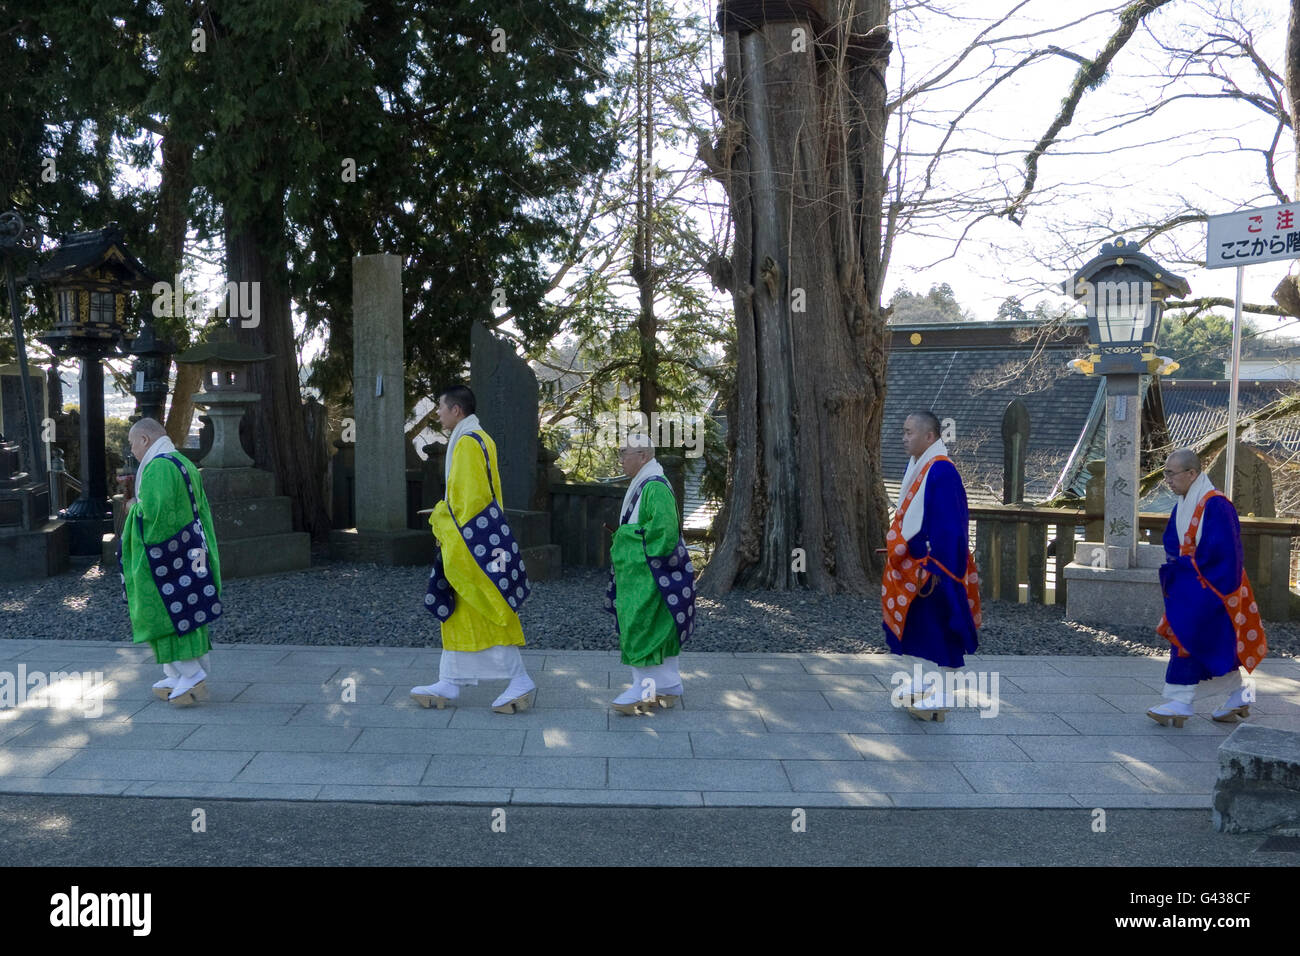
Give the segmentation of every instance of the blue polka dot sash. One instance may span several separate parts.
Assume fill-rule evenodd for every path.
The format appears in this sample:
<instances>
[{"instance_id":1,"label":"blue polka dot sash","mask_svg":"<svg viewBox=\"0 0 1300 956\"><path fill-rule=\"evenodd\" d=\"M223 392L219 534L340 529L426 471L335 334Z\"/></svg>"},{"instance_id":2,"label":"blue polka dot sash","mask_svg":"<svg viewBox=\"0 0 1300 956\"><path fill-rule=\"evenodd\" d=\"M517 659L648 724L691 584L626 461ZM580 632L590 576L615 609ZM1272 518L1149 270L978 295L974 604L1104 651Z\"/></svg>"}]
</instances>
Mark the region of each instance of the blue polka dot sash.
<instances>
[{"instance_id":1,"label":"blue polka dot sash","mask_svg":"<svg viewBox=\"0 0 1300 956\"><path fill-rule=\"evenodd\" d=\"M679 641L683 643L694 634L695 584L693 568L685 541L680 534L672 554L660 556L645 554L647 564L677 629ZM616 631L618 627L616 605L616 581L614 571L611 566L604 607L613 615ZM621 517L620 525L627 524L645 485L643 484ZM665 477L656 476L646 481L657 481L671 487ZM643 553L645 548L643 531L642 536Z\"/></svg>"},{"instance_id":2,"label":"blue polka dot sash","mask_svg":"<svg viewBox=\"0 0 1300 956\"><path fill-rule=\"evenodd\" d=\"M506 520L504 510L497 497L492 479L487 449L480 436L471 431L467 436L474 439L482 449L492 498L488 505L463 525L457 520L448 503L449 512L471 554L489 580L493 582L516 615L531 592L521 551ZM441 621L446 621L455 610L455 594L445 574L443 556L440 549L433 565L424 601L426 608Z\"/></svg>"},{"instance_id":3,"label":"blue polka dot sash","mask_svg":"<svg viewBox=\"0 0 1300 956\"><path fill-rule=\"evenodd\" d=\"M185 635L219 618L223 610L217 585L209 567L209 550L194 494L190 473L181 462L171 455L159 455L158 458L168 460L179 469L184 479L194 519L169 539L153 544L145 543L141 511L137 509L137 523L156 587L177 634Z\"/></svg>"}]
</instances>

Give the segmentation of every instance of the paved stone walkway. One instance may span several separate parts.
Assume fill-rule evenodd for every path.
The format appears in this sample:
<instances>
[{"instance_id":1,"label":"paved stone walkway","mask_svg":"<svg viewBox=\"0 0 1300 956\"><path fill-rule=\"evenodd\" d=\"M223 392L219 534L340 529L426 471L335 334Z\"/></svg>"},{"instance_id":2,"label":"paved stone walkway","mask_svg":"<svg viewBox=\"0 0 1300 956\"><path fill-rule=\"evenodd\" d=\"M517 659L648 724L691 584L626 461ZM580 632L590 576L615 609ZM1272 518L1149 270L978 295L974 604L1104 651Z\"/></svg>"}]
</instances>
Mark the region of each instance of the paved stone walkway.
<instances>
[{"instance_id":1,"label":"paved stone walkway","mask_svg":"<svg viewBox=\"0 0 1300 956\"><path fill-rule=\"evenodd\" d=\"M408 698L409 688L436 678L437 650L238 645L216 647L207 703L183 710L153 698L149 685L162 674L147 649L117 642L0 641L0 792L424 803L815 807L828 806L1019 808L1209 808L1219 745L1234 727L1209 721L1207 704L1182 730L1157 726L1143 712L1161 698L1163 661L1111 657L968 656L967 670L997 678L997 717L982 717L977 707L952 712L944 723L922 723L890 704L897 660L886 655L683 654L685 697L680 708L637 719L609 712L608 703L631 679L614 652L525 650L524 657L539 688L536 708L510 717L489 711L498 683L464 690L457 709L423 710ZM1251 720L1258 724L1300 731L1300 663L1268 660L1256 673L1259 695ZM16 700L15 685L36 672L56 677L52 701ZM55 671L103 674L99 691L79 700L80 683Z\"/></svg>"}]
</instances>

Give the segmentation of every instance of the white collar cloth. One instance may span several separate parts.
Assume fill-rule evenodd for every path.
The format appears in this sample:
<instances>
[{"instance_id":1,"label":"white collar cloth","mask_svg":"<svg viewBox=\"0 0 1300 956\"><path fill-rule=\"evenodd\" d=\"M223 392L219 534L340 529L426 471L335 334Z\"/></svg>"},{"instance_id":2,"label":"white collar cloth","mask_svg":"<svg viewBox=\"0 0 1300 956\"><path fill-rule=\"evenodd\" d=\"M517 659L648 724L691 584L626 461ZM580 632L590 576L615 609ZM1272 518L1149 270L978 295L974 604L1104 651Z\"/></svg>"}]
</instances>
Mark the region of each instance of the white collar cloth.
<instances>
[{"instance_id":1,"label":"white collar cloth","mask_svg":"<svg viewBox=\"0 0 1300 956\"><path fill-rule=\"evenodd\" d=\"M640 497L638 493L649 480L656 477L664 477L664 470L655 458L651 458L637 473L630 482L622 503L620 511L620 518L627 512L635 496L636 504L632 508L632 512L626 523L636 523L639 515Z\"/></svg>"},{"instance_id":2,"label":"white collar cloth","mask_svg":"<svg viewBox=\"0 0 1300 956\"><path fill-rule=\"evenodd\" d=\"M1209 492L1216 489L1205 472L1201 472L1185 494L1177 500L1175 516L1178 536L1178 543L1180 547L1185 538L1197 505L1202 497ZM1195 543L1199 545L1204 526L1203 520L1197 527Z\"/></svg>"},{"instance_id":3,"label":"white collar cloth","mask_svg":"<svg viewBox=\"0 0 1300 956\"><path fill-rule=\"evenodd\" d=\"M481 425L475 414L470 414L457 423L448 439L444 467L444 490L449 486L453 452L456 442L471 431L481 431Z\"/></svg>"},{"instance_id":4,"label":"white collar cloth","mask_svg":"<svg viewBox=\"0 0 1300 956\"><path fill-rule=\"evenodd\" d=\"M937 439L921 455L910 459L900 489L895 509L902 508L905 497L917 475L924 466L937 457L947 455L947 448L941 439ZM904 513L901 530L904 540L909 540L920 532L924 517L924 494L929 475L928 471L916 494Z\"/></svg>"},{"instance_id":5,"label":"white collar cloth","mask_svg":"<svg viewBox=\"0 0 1300 956\"><path fill-rule=\"evenodd\" d=\"M150 445L138 467L135 479L135 495L138 499L142 476L146 467L152 460L160 455L176 451L174 443L164 434Z\"/></svg>"}]
</instances>

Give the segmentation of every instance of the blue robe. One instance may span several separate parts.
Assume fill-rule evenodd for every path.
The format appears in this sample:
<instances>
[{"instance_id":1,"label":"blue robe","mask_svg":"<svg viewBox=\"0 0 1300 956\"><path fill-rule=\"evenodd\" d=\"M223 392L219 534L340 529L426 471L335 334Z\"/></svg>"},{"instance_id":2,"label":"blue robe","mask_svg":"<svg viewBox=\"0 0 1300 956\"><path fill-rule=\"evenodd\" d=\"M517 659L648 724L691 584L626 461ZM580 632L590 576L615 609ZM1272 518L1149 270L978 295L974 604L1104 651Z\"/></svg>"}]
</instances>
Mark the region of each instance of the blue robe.
<instances>
[{"instance_id":1,"label":"blue robe","mask_svg":"<svg viewBox=\"0 0 1300 956\"><path fill-rule=\"evenodd\" d=\"M920 657L940 666L964 667L964 653L974 653L978 647L977 631L964 586L930 564L927 568L934 580L926 582L923 589L928 595L914 598L906 618L901 642L882 622L887 645L892 652ZM930 554L958 578L965 577L969 552L967 498L957 469L950 461L935 461L929 468L924 489L924 514L921 530L907 542L911 558L922 558Z\"/></svg>"},{"instance_id":2,"label":"blue robe","mask_svg":"<svg viewBox=\"0 0 1300 956\"><path fill-rule=\"evenodd\" d=\"M1177 530L1177 504L1164 531L1163 541L1168 561L1160 570L1166 617L1179 642L1191 656L1182 658L1173 645L1165 679L1168 684L1190 685L1228 673L1238 667L1237 638L1230 618L1220 598L1210 589L1202 586L1190 558L1179 555L1181 542ZM1238 517L1234 507L1226 497L1214 496L1206 503L1201 520L1201 537L1194 555L1202 574L1220 592L1229 596L1242 585L1243 555Z\"/></svg>"}]
</instances>

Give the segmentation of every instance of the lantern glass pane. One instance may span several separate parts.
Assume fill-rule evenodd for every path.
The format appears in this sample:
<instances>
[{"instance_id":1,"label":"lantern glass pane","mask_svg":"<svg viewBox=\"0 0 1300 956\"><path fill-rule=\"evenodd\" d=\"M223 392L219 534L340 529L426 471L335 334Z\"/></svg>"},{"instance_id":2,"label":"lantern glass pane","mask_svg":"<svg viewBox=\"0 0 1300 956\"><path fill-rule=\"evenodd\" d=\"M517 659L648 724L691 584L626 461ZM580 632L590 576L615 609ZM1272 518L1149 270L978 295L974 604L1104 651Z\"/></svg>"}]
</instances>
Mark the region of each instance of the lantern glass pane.
<instances>
[{"instance_id":1,"label":"lantern glass pane","mask_svg":"<svg viewBox=\"0 0 1300 956\"><path fill-rule=\"evenodd\" d=\"M1099 284L1097 300L1098 324L1103 344L1123 344L1142 341L1145 334L1148 314L1148 301L1143 284L1139 282L1108 282Z\"/></svg>"},{"instance_id":2,"label":"lantern glass pane","mask_svg":"<svg viewBox=\"0 0 1300 956\"><path fill-rule=\"evenodd\" d=\"M76 309L76 292L72 290L61 290L58 299L59 323L64 324L75 323L77 314Z\"/></svg>"},{"instance_id":3,"label":"lantern glass pane","mask_svg":"<svg viewBox=\"0 0 1300 956\"><path fill-rule=\"evenodd\" d=\"M90 304L90 320L92 324L112 325L115 321L115 301L113 293L92 292Z\"/></svg>"}]
</instances>

